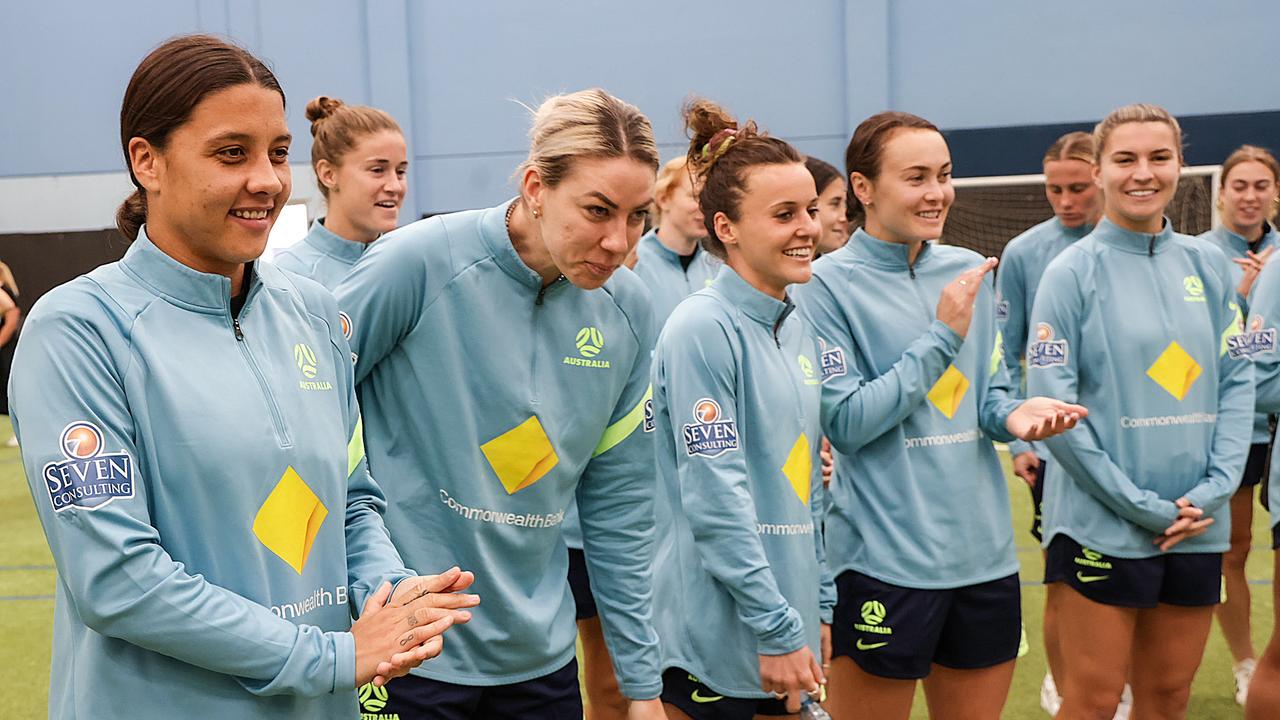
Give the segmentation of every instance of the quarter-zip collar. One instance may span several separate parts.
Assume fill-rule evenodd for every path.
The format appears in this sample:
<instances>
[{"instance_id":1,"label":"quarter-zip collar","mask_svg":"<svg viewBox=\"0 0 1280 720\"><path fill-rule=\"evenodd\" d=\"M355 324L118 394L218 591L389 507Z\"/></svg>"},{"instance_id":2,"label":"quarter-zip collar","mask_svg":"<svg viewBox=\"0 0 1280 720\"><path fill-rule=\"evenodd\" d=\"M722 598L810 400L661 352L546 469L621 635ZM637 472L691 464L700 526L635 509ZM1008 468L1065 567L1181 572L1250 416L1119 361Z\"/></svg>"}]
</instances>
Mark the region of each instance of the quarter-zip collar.
<instances>
[{"instance_id":1,"label":"quarter-zip collar","mask_svg":"<svg viewBox=\"0 0 1280 720\"><path fill-rule=\"evenodd\" d=\"M1054 220L1057 230L1064 236L1069 238L1074 241L1082 238L1087 235L1095 229L1096 225L1088 223L1075 227L1067 227L1055 216Z\"/></svg>"},{"instance_id":2,"label":"quarter-zip collar","mask_svg":"<svg viewBox=\"0 0 1280 720\"><path fill-rule=\"evenodd\" d=\"M504 271L517 281L542 295L544 281L542 276L527 265L515 249L506 224L506 215L508 207L519 199L514 198L510 201L485 210L479 224L481 239L487 252ZM560 281L555 281L546 287L548 291Z\"/></svg>"},{"instance_id":3,"label":"quarter-zip collar","mask_svg":"<svg viewBox=\"0 0 1280 720\"><path fill-rule=\"evenodd\" d=\"M921 267L929 258L932 241L923 242L913 264L909 262L909 246L904 243L894 243L881 240L867 233L863 228L858 228L847 245L856 257L873 266L888 270L913 271Z\"/></svg>"},{"instance_id":4,"label":"quarter-zip collar","mask_svg":"<svg viewBox=\"0 0 1280 720\"><path fill-rule=\"evenodd\" d=\"M197 271L179 262L157 247L148 237L144 225L121 261L122 268L130 275L173 304L188 310L208 314L230 314L231 280L225 276ZM246 272L246 295L253 292L262 281L260 272Z\"/></svg>"},{"instance_id":5,"label":"quarter-zip collar","mask_svg":"<svg viewBox=\"0 0 1280 720\"><path fill-rule=\"evenodd\" d=\"M347 262L352 263L359 259L367 248L368 244L348 240L329 230L323 223L323 217L313 223L309 232L304 241L325 254Z\"/></svg>"},{"instance_id":6,"label":"quarter-zip collar","mask_svg":"<svg viewBox=\"0 0 1280 720\"><path fill-rule=\"evenodd\" d=\"M1253 242L1231 230L1225 225L1219 226L1218 231L1225 240L1236 252L1239 256L1243 257L1250 251L1257 252L1276 243L1276 232L1270 223L1264 223L1263 232L1258 241Z\"/></svg>"},{"instance_id":7,"label":"quarter-zip collar","mask_svg":"<svg viewBox=\"0 0 1280 720\"><path fill-rule=\"evenodd\" d=\"M641 239L641 243L649 244L654 252L665 262L676 268L680 268L683 273L684 269L681 260L682 256L663 244L657 234L659 228L655 227L647 233ZM695 256L702 251L700 245L695 242L693 254Z\"/></svg>"},{"instance_id":8,"label":"quarter-zip collar","mask_svg":"<svg viewBox=\"0 0 1280 720\"><path fill-rule=\"evenodd\" d=\"M1136 254L1153 255L1160 253L1170 244L1173 234L1172 224L1167 217L1163 218L1163 226L1160 232L1155 234L1134 232L1122 228L1104 217L1092 233L1099 242L1122 251Z\"/></svg>"},{"instance_id":9,"label":"quarter-zip collar","mask_svg":"<svg viewBox=\"0 0 1280 720\"><path fill-rule=\"evenodd\" d=\"M726 263L720 270L712 286L735 307L748 317L768 327L773 331L776 342L778 331L795 307L788 294L784 300L779 300L764 293L749 284Z\"/></svg>"}]
</instances>

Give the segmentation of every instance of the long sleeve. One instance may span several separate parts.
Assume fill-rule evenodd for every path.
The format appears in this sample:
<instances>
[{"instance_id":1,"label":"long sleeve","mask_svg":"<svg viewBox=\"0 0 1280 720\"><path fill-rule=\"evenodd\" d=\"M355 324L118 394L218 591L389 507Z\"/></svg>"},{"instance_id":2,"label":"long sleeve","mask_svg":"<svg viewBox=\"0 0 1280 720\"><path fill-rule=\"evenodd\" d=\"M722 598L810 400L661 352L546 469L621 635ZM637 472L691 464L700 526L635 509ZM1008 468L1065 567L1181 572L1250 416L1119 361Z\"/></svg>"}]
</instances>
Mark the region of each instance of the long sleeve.
<instances>
[{"instance_id":1,"label":"long sleeve","mask_svg":"<svg viewBox=\"0 0 1280 720\"><path fill-rule=\"evenodd\" d=\"M130 347L124 337L108 337L83 316L60 312L41 315L28 325L16 356L10 385L15 428L21 440L27 479L72 612L91 630L208 670L235 677L249 692L261 695L281 694L320 695L354 687L355 657L352 635L287 622L262 606L190 572L167 553L149 514L149 480L124 387ZM100 452L92 460L75 461L87 441Z\"/></svg>"},{"instance_id":2,"label":"long sleeve","mask_svg":"<svg viewBox=\"0 0 1280 720\"><path fill-rule=\"evenodd\" d=\"M840 452L849 455L904 421L924 399L929 390L954 359L964 340L940 320L933 321L927 332L908 346L901 358L885 374L865 380L856 364L857 345L839 302L821 278L816 277L809 283L796 289L797 302L823 343L823 426L829 440Z\"/></svg>"},{"instance_id":3,"label":"long sleeve","mask_svg":"<svg viewBox=\"0 0 1280 720\"><path fill-rule=\"evenodd\" d=\"M1044 273L1031 318L1038 328L1042 322L1052 329L1053 337L1039 338L1028 347L1028 394L1052 397L1071 404L1078 401L1079 363L1080 359L1083 289L1088 287L1071 266L1055 263ZM1139 488L1101 447L1093 427L1097 419L1092 416L1081 420L1077 427L1045 441L1054 457L1080 487L1122 517L1155 533L1162 533L1176 517L1178 510L1172 501L1163 499L1153 491Z\"/></svg>"},{"instance_id":4,"label":"long sleeve","mask_svg":"<svg viewBox=\"0 0 1280 720\"><path fill-rule=\"evenodd\" d=\"M1025 267L1020 255L1007 249L996 275L996 283L998 288L996 320L1004 346L1002 361L1008 376L1008 385L1018 394L1025 394L1026 382L1023 367L1030 310L1027 300ZM1010 454L1014 456L1033 450L1033 444L1017 439L1009 441Z\"/></svg>"},{"instance_id":5,"label":"long sleeve","mask_svg":"<svg viewBox=\"0 0 1280 720\"><path fill-rule=\"evenodd\" d=\"M739 619L756 635L758 654L779 655L793 652L807 645L801 614L792 608L780 590L755 527L758 516L750 489L745 454L735 443L721 452L676 452L676 469L680 507L688 522L701 565L724 586L733 599ZM736 433L739 368L732 352L732 342L723 327L708 322L689 326L698 332L675 333L669 324L660 353L662 365L655 373L655 383L664 386L669 408L692 408L708 398L720 407L719 431ZM676 448L688 447L679 424L671 426ZM821 488L820 463L814 463L820 473L814 483Z\"/></svg>"},{"instance_id":6,"label":"long sleeve","mask_svg":"<svg viewBox=\"0 0 1280 720\"><path fill-rule=\"evenodd\" d=\"M354 367L344 359L350 354L349 345L342 335L331 331L331 337L342 381L339 386L347 392L345 418L348 433L347 457L347 499L345 525L349 587L349 598L353 616L360 616L368 598L384 582L396 583L416 574L407 568L391 541L383 520L387 505L385 496L370 474L364 446L363 427L354 385ZM336 306L333 306L331 323L338 322Z\"/></svg>"},{"instance_id":7,"label":"long sleeve","mask_svg":"<svg viewBox=\"0 0 1280 720\"><path fill-rule=\"evenodd\" d=\"M346 316L348 325L343 332L349 335L357 384L363 381L375 366L399 346L421 318L426 299L428 270L424 261L423 242L432 231L444 232L442 223L419 222L401 229L381 239L364 254L334 291L340 309Z\"/></svg>"},{"instance_id":8,"label":"long sleeve","mask_svg":"<svg viewBox=\"0 0 1280 720\"><path fill-rule=\"evenodd\" d=\"M1188 501L1207 512L1212 512L1223 506L1237 490L1249 450L1255 408L1254 371L1248 357L1238 357L1228 351L1229 339L1238 336L1242 329L1241 314L1234 291L1230 290L1231 275L1225 257L1221 257L1220 275L1227 290L1219 301L1219 311L1214 313L1216 334L1221 338L1218 360L1218 404L1217 421L1214 425L1208 467L1205 479L1186 494Z\"/></svg>"},{"instance_id":9,"label":"long sleeve","mask_svg":"<svg viewBox=\"0 0 1280 720\"><path fill-rule=\"evenodd\" d=\"M1246 333L1235 340L1233 344L1243 343L1236 355L1248 354L1253 359L1256 393L1255 403L1257 412L1272 414L1280 412L1280 352L1277 347L1277 321L1280 317L1280 265L1267 264L1259 275L1253 287L1253 302Z\"/></svg>"},{"instance_id":10,"label":"long sleeve","mask_svg":"<svg viewBox=\"0 0 1280 720\"><path fill-rule=\"evenodd\" d=\"M834 609L838 599L833 575L827 562L823 529L828 506L827 492L822 480L821 459L817 452L820 444L814 448L814 457L812 474L810 480L810 499L809 503L814 529L814 545L820 573L819 610L821 622L828 624L833 623Z\"/></svg>"},{"instance_id":11,"label":"long sleeve","mask_svg":"<svg viewBox=\"0 0 1280 720\"><path fill-rule=\"evenodd\" d=\"M1019 385L1014 385L1005 360L1008 354L997 320L992 333L994 337L988 352L989 360L986 377L987 385L979 412L979 424L987 436L998 441L1011 441L1017 439L1007 430L1007 418L1024 400L1024 395ZM986 321L988 311L980 306L975 308L973 324ZM982 302L982 294L977 301ZM970 332L975 332L972 326Z\"/></svg>"},{"instance_id":12,"label":"long sleeve","mask_svg":"<svg viewBox=\"0 0 1280 720\"><path fill-rule=\"evenodd\" d=\"M644 312L635 321L638 348L636 360L625 387L578 486L577 499L585 555L592 592L599 609L606 638L621 691L629 698L640 700L658 698L662 688L656 635L652 626L652 565L654 553L654 501L656 486L651 418L650 360L653 343L650 313Z\"/></svg>"}]
</instances>

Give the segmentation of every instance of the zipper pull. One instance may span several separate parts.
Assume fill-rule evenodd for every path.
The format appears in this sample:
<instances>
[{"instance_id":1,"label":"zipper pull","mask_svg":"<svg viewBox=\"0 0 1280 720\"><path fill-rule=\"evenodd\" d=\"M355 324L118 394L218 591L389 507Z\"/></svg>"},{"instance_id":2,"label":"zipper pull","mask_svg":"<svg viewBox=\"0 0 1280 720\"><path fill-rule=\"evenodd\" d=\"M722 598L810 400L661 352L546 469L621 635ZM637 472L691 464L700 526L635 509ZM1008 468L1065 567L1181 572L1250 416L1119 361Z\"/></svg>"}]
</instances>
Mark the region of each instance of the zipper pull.
<instances>
[{"instance_id":1,"label":"zipper pull","mask_svg":"<svg viewBox=\"0 0 1280 720\"><path fill-rule=\"evenodd\" d=\"M1148 253L1149 257L1154 256L1154 245L1156 240L1156 236L1152 235L1149 240L1149 244Z\"/></svg>"},{"instance_id":2,"label":"zipper pull","mask_svg":"<svg viewBox=\"0 0 1280 720\"><path fill-rule=\"evenodd\" d=\"M235 336L237 341L243 342L244 336L238 317L233 318L233 328Z\"/></svg>"},{"instance_id":3,"label":"zipper pull","mask_svg":"<svg viewBox=\"0 0 1280 720\"><path fill-rule=\"evenodd\" d=\"M544 286L539 289L535 301L535 305L542 306L547 286Z\"/></svg>"}]
</instances>

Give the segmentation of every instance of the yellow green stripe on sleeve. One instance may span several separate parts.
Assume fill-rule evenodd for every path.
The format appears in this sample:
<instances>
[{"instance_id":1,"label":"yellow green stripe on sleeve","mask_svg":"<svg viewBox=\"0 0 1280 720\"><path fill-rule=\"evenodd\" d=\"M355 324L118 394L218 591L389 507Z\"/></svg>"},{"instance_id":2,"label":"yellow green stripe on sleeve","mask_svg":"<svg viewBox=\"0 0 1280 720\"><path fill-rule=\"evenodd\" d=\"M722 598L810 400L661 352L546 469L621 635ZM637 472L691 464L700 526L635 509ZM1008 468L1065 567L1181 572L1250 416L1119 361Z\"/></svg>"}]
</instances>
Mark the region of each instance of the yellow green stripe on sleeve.
<instances>
[{"instance_id":1,"label":"yellow green stripe on sleeve","mask_svg":"<svg viewBox=\"0 0 1280 720\"><path fill-rule=\"evenodd\" d=\"M355 471L365 456L365 448L363 438L363 430L362 417L358 415L356 424L347 448L348 470L348 478Z\"/></svg>"},{"instance_id":2,"label":"yellow green stripe on sleeve","mask_svg":"<svg viewBox=\"0 0 1280 720\"><path fill-rule=\"evenodd\" d=\"M652 386L650 385L643 396L634 408L623 417L608 427L593 452L592 457L596 457L606 452L630 436L644 419L645 405L652 399Z\"/></svg>"}]
</instances>

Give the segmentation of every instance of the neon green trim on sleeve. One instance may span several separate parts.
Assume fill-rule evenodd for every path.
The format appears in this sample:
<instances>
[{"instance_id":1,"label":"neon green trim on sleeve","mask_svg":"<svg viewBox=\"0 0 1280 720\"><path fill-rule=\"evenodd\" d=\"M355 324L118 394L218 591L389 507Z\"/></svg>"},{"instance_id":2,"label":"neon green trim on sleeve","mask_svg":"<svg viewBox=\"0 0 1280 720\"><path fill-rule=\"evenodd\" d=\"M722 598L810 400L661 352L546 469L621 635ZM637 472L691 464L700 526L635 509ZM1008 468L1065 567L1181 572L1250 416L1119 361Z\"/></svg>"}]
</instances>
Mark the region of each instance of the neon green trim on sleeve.
<instances>
[{"instance_id":1,"label":"neon green trim on sleeve","mask_svg":"<svg viewBox=\"0 0 1280 720\"><path fill-rule=\"evenodd\" d=\"M1244 323L1239 305L1233 302L1229 304L1229 309L1233 311L1233 317L1231 321L1222 333L1220 341L1220 356L1226 354L1228 349L1228 338L1238 334L1243 331Z\"/></svg>"},{"instance_id":2,"label":"neon green trim on sleeve","mask_svg":"<svg viewBox=\"0 0 1280 720\"><path fill-rule=\"evenodd\" d=\"M645 405L652 399L652 386L650 385L643 396L634 408L623 417L608 427L593 452L592 457L597 457L620 443L632 434L644 419Z\"/></svg>"},{"instance_id":3,"label":"neon green trim on sleeve","mask_svg":"<svg viewBox=\"0 0 1280 720\"><path fill-rule=\"evenodd\" d=\"M365 448L363 438L363 430L362 417L358 415L356 425L349 441L347 450L348 464L348 478L355 471L365 456Z\"/></svg>"}]
</instances>

